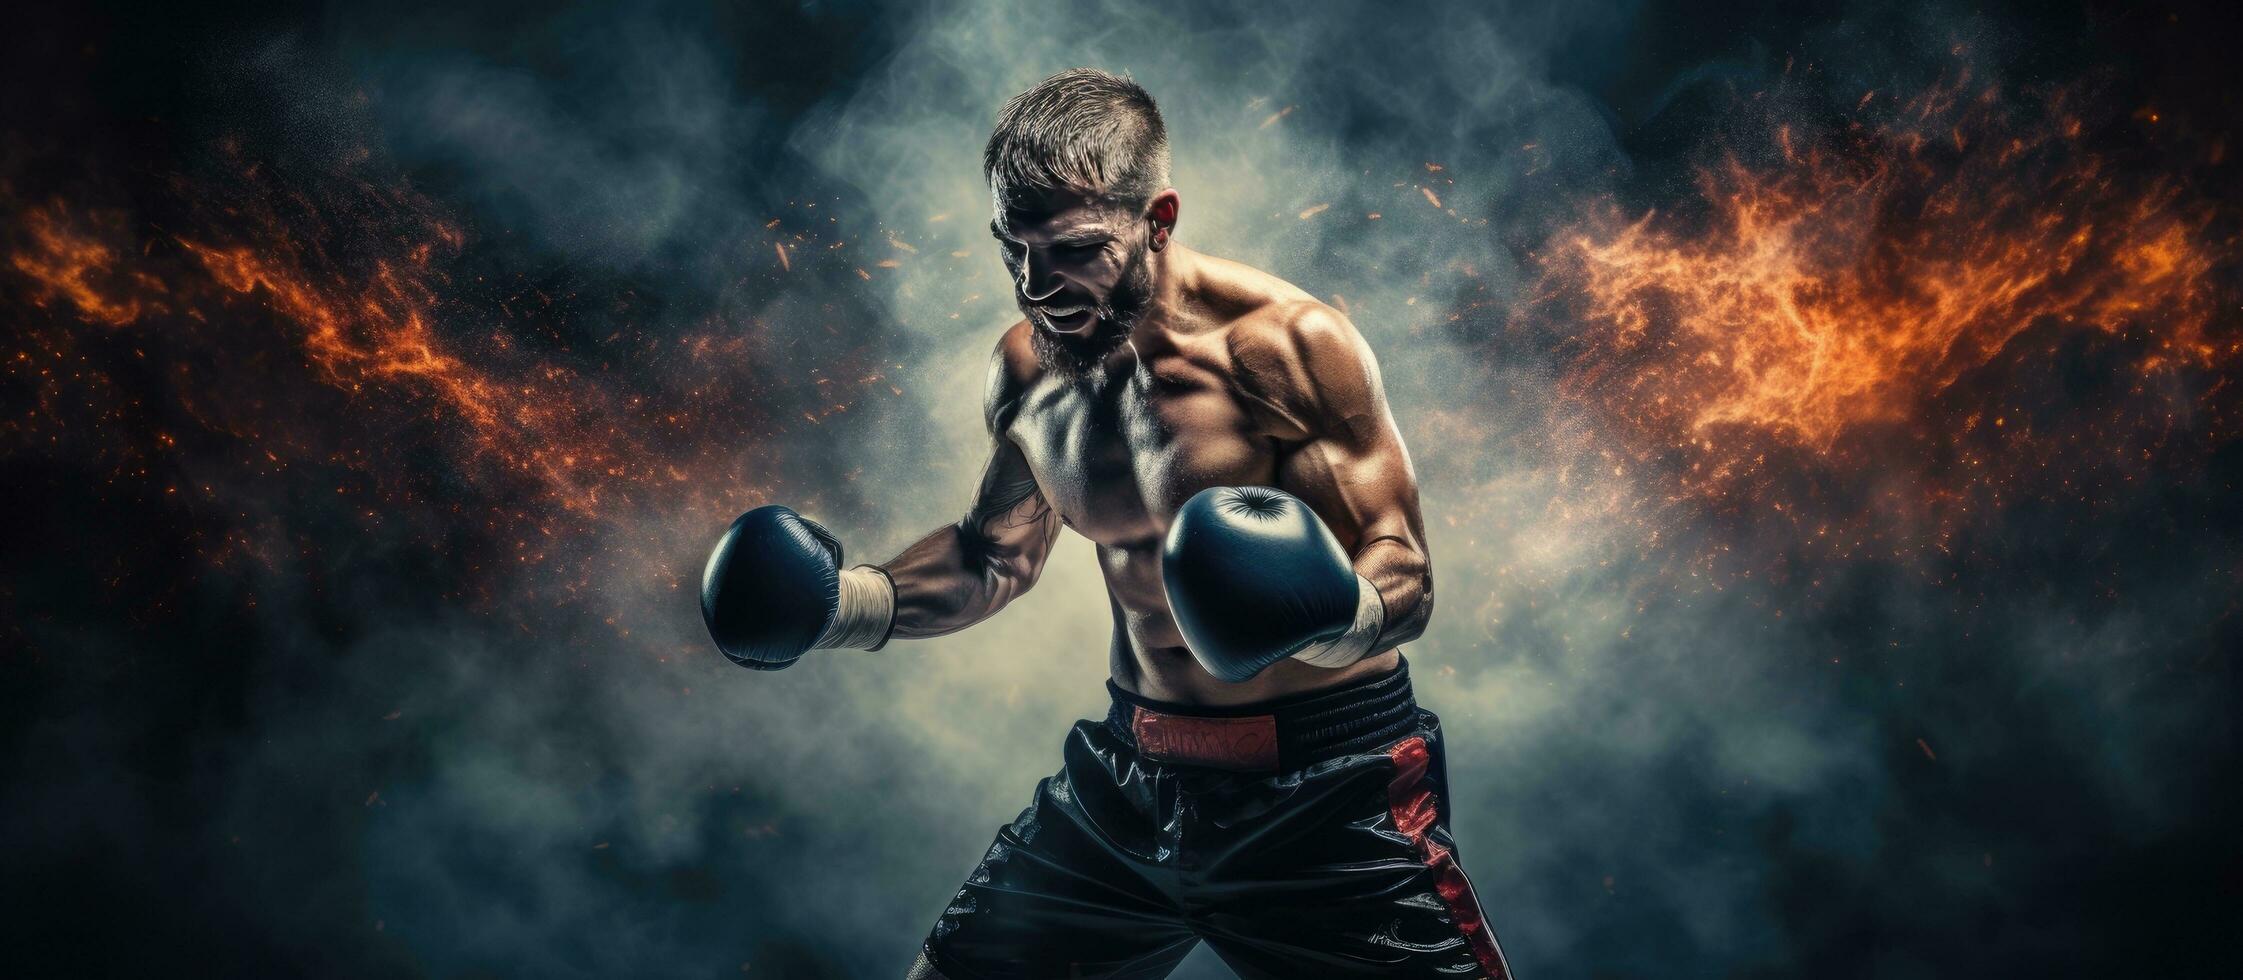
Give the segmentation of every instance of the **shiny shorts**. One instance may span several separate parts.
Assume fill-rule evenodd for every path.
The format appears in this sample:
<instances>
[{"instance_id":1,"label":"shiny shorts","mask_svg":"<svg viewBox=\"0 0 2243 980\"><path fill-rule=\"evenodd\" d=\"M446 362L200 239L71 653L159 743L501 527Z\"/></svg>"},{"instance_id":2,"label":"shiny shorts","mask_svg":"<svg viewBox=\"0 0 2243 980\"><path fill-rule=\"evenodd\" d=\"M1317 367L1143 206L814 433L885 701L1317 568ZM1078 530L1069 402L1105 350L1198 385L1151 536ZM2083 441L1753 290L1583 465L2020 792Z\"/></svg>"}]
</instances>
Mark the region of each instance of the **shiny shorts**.
<instances>
[{"instance_id":1,"label":"shiny shorts","mask_svg":"<svg viewBox=\"0 0 2243 980\"><path fill-rule=\"evenodd\" d=\"M1245 980L1324 977L1509 977L1501 952L1456 857L1448 826L1450 803L1438 718L1415 705L1405 664L1390 673L1307 695L1234 708L1183 706L1146 700L1109 685L1114 703L1106 721L1079 721L1066 740L1062 770L1039 783L1034 801L1000 833L925 941L926 959L949 980L1016 978L1153 978L1165 976L1202 940Z\"/></svg>"}]
</instances>

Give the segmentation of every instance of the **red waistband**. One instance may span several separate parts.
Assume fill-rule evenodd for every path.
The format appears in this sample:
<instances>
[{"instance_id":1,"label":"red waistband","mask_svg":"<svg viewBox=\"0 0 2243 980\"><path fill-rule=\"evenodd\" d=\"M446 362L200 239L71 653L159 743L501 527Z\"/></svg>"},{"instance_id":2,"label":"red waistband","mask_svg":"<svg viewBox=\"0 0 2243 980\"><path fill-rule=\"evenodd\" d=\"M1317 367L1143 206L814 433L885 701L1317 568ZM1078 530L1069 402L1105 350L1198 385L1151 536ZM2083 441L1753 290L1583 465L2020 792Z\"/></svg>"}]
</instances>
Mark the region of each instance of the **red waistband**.
<instances>
[{"instance_id":1,"label":"red waistband","mask_svg":"<svg viewBox=\"0 0 2243 980\"><path fill-rule=\"evenodd\" d=\"M1167 714L1135 704L1129 728L1142 755L1157 761L1247 772L1272 772L1278 769L1279 755L1277 719L1274 715L1227 717L1199 717Z\"/></svg>"},{"instance_id":2,"label":"red waistband","mask_svg":"<svg viewBox=\"0 0 2243 980\"><path fill-rule=\"evenodd\" d=\"M1109 729L1136 746L1143 756L1152 761L1244 772L1282 772L1348 753L1377 750L1405 736L1417 722L1405 660L1390 671L1350 681L1338 686L1250 704L1230 706L1185 705L1149 699L1108 682L1112 702L1108 718Z\"/></svg>"}]
</instances>

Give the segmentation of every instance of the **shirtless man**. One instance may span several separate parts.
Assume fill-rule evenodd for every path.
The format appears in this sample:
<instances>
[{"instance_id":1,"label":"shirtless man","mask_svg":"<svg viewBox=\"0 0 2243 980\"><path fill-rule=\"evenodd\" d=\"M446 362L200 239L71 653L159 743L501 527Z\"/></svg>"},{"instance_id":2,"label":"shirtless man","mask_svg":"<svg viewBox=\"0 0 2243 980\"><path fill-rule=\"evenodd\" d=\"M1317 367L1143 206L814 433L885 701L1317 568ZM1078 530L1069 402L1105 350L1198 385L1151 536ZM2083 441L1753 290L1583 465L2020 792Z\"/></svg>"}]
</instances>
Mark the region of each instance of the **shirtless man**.
<instances>
[{"instance_id":1,"label":"shirtless man","mask_svg":"<svg viewBox=\"0 0 2243 980\"><path fill-rule=\"evenodd\" d=\"M950 978L1163 977L1202 939L1244 978L1368 976L1508 977L1501 954L1454 854L1438 718L1416 707L1399 647L1422 633L1433 601L1412 465L1386 405L1374 357L1347 318L1277 277L1181 246L1165 129L1151 96L1125 77L1079 68L1049 78L1005 104L984 154L998 240L1024 316L995 345L984 407L993 450L970 511L883 564L843 568L840 545L825 529L779 505L743 514L718 545L704 578L703 612L721 649L742 666L778 670L814 648L877 649L890 640L948 635L990 617L1034 584L1063 525L1095 542L1114 616L1108 718L1077 723L1064 745L1064 765L998 838L937 922L909 976Z\"/></svg>"}]
</instances>

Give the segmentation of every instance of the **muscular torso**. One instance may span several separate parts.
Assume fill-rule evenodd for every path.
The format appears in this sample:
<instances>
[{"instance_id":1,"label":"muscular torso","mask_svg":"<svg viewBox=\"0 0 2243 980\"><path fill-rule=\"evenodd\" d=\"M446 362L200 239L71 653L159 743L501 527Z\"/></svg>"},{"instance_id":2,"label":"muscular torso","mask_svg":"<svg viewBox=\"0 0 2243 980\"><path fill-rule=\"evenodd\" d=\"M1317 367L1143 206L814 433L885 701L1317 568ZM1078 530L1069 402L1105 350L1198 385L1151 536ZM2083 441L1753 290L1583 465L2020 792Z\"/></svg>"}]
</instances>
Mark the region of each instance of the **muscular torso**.
<instances>
[{"instance_id":1,"label":"muscular torso","mask_svg":"<svg viewBox=\"0 0 2243 980\"><path fill-rule=\"evenodd\" d=\"M1243 267L1203 258L1196 293L1159 310L1161 330L1138 330L1134 342L1117 355L1119 370L1083 379L1038 373L1029 380L999 425L1025 458L1041 493L1065 525L1095 543L1116 622L1110 663L1116 682L1151 698L1204 704L1243 703L1326 686L1393 667L1397 654L1388 649L1337 671L1284 660L1243 684L1222 683L1198 668L1169 614L1161 574L1162 543L1175 510L1208 486L1289 486L1328 477L1316 463L1314 445L1240 385L1230 331L1251 328L1283 302L1305 297L1276 279ZM1333 528L1352 553L1356 543L1346 528Z\"/></svg>"}]
</instances>

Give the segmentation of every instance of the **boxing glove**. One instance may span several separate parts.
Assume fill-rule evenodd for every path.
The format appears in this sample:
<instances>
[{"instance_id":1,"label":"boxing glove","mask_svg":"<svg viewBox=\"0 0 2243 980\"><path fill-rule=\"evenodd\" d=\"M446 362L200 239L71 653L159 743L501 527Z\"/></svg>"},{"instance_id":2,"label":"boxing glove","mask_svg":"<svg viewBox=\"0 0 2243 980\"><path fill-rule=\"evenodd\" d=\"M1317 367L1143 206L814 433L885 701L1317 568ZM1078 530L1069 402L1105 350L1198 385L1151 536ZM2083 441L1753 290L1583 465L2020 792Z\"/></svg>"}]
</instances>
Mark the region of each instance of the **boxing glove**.
<instances>
[{"instance_id":1,"label":"boxing glove","mask_svg":"<svg viewBox=\"0 0 2243 980\"><path fill-rule=\"evenodd\" d=\"M1213 677L1233 683L1253 677L1271 664L1290 657L1320 666L1341 667L1360 659L1374 648L1384 615L1383 603L1373 585L1354 573L1348 556L1316 514L1297 497L1269 487L1216 488L1204 490L1187 501L1174 517L1163 550L1163 579L1171 613L1194 657Z\"/></svg>"},{"instance_id":2,"label":"boxing glove","mask_svg":"<svg viewBox=\"0 0 2243 980\"><path fill-rule=\"evenodd\" d=\"M884 572L870 565L842 570L842 546L825 528L782 505L769 505L748 511L734 521L716 545L704 569L700 603L706 624L719 649L737 664L754 669L775 670L790 666L810 649L846 647L877 650L885 641L893 621L893 587Z\"/></svg>"}]
</instances>

